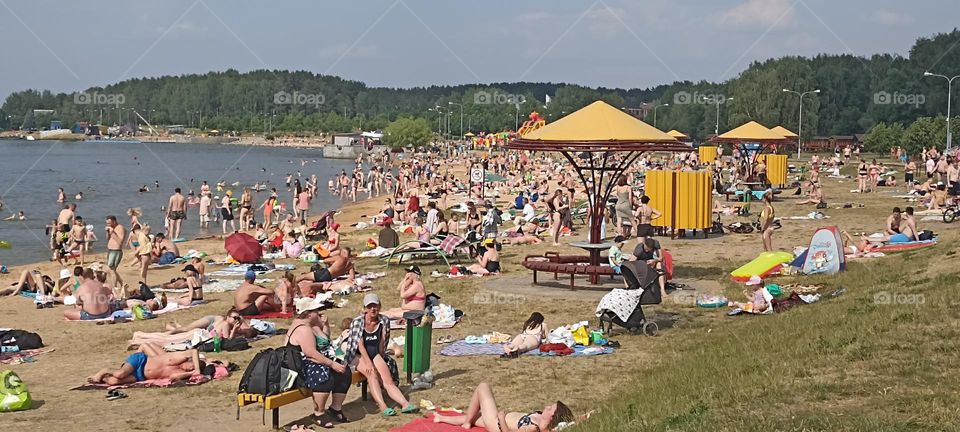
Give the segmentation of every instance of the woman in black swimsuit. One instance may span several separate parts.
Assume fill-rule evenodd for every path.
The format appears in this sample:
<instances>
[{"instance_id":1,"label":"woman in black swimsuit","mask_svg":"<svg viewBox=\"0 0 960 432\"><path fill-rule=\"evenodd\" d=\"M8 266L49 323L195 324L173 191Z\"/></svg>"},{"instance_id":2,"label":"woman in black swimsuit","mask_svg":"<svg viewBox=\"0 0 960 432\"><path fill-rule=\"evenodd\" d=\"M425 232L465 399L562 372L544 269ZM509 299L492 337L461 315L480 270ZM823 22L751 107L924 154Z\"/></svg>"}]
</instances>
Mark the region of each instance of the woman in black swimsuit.
<instances>
[{"instance_id":1,"label":"woman in black swimsuit","mask_svg":"<svg viewBox=\"0 0 960 432\"><path fill-rule=\"evenodd\" d=\"M488 237L483 243L486 249L484 253L476 260L479 262L468 267L468 270L475 274L486 275L500 272L499 252L496 249L496 243L494 239Z\"/></svg>"},{"instance_id":2,"label":"woman in black swimsuit","mask_svg":"<svg viewBox=\"0 0 960 432\"><path fill-rule=\"evenodd\" d=\"M465 415L434 415L434 422L456 425L469 429L475 426L483 428L489 432L543 432L555 429L562 422L569 422L575 420L572 411L560 401L546 406L541 410L532 413L506 412L501 416L491 388L488 383L480 383L474 392Z\"/></svg>"}]
</instances>

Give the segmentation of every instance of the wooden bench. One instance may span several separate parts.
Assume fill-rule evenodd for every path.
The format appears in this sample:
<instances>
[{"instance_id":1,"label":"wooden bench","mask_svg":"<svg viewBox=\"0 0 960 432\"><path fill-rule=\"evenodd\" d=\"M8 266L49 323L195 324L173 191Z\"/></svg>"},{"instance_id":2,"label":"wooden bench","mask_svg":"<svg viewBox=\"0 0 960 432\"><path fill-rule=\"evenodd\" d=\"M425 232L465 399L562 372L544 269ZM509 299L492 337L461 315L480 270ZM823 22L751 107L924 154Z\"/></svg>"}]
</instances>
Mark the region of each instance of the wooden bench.
<instances>
[{"instance_id":1,"label":"wooden bench","mask_svg":"<svg viewBox=\"0 0 960 432\"><path fill-rule=\"evenodd\" d=\"M523 266L533 271L533 283L538 284L538 272L542 271L554 274L556 281L560 273L570 274L570 286L571 290L576 290L575 283L575 277L577 274L584 275L599 274L597 275L608 275L613 279L615 273L612 267L606 266L596 266L588 265L589 260L589 256L564 256L560 255L555 252L547 252L542 256L527 256L522 263Z\"/></svg>"},{"instance_id":2,"label":"wooden bench","mask_svg":"<svg viewBox=\"0 0 960 432\"><path fill-rule=\"evenodd\" d=\"M274 430L279 429L279 408L286 405L305 399L312 397L312 391L305 389L294 389L275 395L265 396L257 394L237 393L238 413L237 417L239 420L239 407L260 403L264 405L264 410L270 410L272 413L272 421L271 425ZM352 377L352 385L360 384L362 400L366 402L368 389L366 379L361 373L354 371Z\"/></svg>"}]
</instances>

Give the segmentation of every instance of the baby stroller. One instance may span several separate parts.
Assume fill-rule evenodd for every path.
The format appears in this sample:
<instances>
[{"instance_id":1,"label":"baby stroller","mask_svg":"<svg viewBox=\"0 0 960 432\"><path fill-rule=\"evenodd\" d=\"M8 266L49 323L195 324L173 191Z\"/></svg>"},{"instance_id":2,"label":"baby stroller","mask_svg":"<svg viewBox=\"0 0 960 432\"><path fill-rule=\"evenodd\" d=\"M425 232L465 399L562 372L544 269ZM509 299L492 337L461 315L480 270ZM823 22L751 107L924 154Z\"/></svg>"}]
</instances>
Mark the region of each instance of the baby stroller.
<instances>
[{"instance_id":1,"label":"baby stroller","mask_svg":"<svg viewBox=\"0 0 960 432\"><path fill-rule=\"evenodd\" d=\"M658 280L661 274L658 270L652 268L644 262L638 261L624 261L620 267L622 275L627 286L624 290L642 290L636 306L625 322L612 311L604 309L599 315L600 327L605 334L610 334L614 323L633 332L641 332L648 336L655 336L658 330L658 326L655 322L646 320L642 309L642 305L660 304L662 300ZM611 296L619 297L622 301L622 291L611 291L601 301L601 306Z\"/></svg>"}]
</instances>

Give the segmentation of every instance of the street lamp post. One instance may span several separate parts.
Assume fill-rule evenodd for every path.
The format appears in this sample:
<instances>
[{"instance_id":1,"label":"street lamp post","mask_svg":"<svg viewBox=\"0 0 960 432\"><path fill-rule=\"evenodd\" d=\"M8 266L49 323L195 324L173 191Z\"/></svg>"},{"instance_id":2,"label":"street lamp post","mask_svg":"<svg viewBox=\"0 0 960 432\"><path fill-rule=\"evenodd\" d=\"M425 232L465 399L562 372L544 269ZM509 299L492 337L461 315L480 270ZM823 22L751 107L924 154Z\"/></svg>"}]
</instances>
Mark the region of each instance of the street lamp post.
<instances>
[{"instance_id":1,"label":"street lamp post","mask_svg":"<svg viewBox=\"0 0 960 432\"><path fill-rule=\"evenodd\" d=\"M944 75L934 74L928 71L924 73L924 76L932 76L944 78L948 83L948 101L946 123L947 127L946 144L946 150L949 151L952 149L952 131L950 126L951 114L952 81L960 76L960 75L949 77Z\"/></svg>"},{"instance_id":2,"label":"street lamp post","mask_svg":"<svg viewBox=\"0 0 960 432\"><path fill-rule=\"evenodd\" d=\"M715 98L716 110L715 137L719 135L719 125L720 107L721 101L731 101L735 99L732 97L727 98L723 97L719 97L715 95L714 98ZM706 96L702 99L705 101L709 100Z\"/></svg>"},{"instance_id":3,"label":"street lamp post","mask_svg":"<svg viewBox=\"0 0 960 432\"><path fill-rule=\"evenodd\" d=\"M518 102L516 105L515 103L516 112L515 123L515 127L514 132L519 131L519 119L520 105Z\"/></svg>"},{"instance_id":4,"label":"street lamp post","mask_svg":"<svg viewBox=\"0 0 960 432\"><path fill-rule=\"evenodd\" d=\"M654 108L654 123L653 125L656 129L657 125L657 109L660 107L668 107L669 105L669 103L664 103L666 104L659 105L655 105Z\"/></svg>"},{"instance_id":5,"label":"street lamp post","mask_svg":"<svg viewBox=\"0 0 960 432\"><path fill-rule=\"evenodd\" d=\"M459 103L456 103L451 101L447 103L449 104L447 105L456 105L460 107L460 136L462 140L463 138L464 133L463 124L463 105Z\"/></svg>"},{"instance_id":6,"label":"street lamp post","mask_svg":"<svg viewBox=\"0 0 960 432\"><path fill-rule=\"evenodd\" d=\"M437 112L438 116L437 120L438 122L438 126L437 133L442 136L442 129L441 125L442 117L443 114L440 106L436 106L435 108L429 109L427 110L430 111Z\"/></svg>"},{"instance_id":7,"label":"street lamp post","mask_svg":"<svg viewBox=\"0 0 960 432\"><path fill-rule=\"evenodd\" d=\"M819 88L814 90L803 92L799 92L784 88L782 91L788 93L792 93L798 95L799 103L798 135L797 150L797 158L799 161L801 152L802 144L802 126L803 100L803 96L810 94L818 94L821 92Z\"/></svg>"}]
</instances>

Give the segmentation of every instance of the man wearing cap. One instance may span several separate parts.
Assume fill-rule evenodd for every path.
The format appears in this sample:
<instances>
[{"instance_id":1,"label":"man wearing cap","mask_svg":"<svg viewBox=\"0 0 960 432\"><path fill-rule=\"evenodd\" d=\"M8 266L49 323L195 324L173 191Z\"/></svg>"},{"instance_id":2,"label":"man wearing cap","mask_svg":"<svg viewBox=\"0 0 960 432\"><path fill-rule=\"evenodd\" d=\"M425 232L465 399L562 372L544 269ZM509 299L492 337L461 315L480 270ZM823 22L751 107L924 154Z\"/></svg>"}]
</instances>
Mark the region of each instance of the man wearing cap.
<instances>
[{"instance_id":1,"label":"man wearing cap","mask_svg":"<svg viewBox=\"0 0 960 432\"><path fill-rule=\"evenodd\" d=\"M397 232L392 227L393 218L388 217L383 220L383 226L378 235L378 246L389 249L399 247L399 237Z\"/></svg>"},{"instance_id":2,"label":"man wearing cap","mask_svg":"<svg viewBox=\"0 0 960 432\"><path fill-rule=\"evenodd\" d=\"M244 281L238 288L235 294L235 307L242 316L256 316L268 312L276 312L281 310L281 306L276 299L276 293L270 289L254 283L256 278L256 273L249 269L245 274Z\"/></svg>"},{"instance_id":3,"label":"man wearing cap","mask_svg":"<svg viewBox=\"0 0 960 432\"><path fill-rule=\"evenodd\" d=\"M408 311L423 311L426 305L425 303L426 299L425 288L422 282L420 267L413 265L406 269L406 274L399 284L398 289L401 301L401 307L389 309L383 312L384 315L394 320L398 320L403 318L403 314Z\"/></svg>"}]
</instances>

